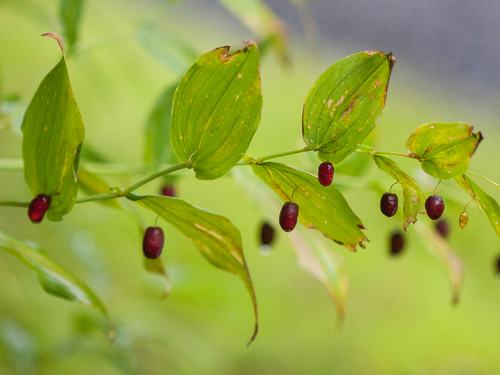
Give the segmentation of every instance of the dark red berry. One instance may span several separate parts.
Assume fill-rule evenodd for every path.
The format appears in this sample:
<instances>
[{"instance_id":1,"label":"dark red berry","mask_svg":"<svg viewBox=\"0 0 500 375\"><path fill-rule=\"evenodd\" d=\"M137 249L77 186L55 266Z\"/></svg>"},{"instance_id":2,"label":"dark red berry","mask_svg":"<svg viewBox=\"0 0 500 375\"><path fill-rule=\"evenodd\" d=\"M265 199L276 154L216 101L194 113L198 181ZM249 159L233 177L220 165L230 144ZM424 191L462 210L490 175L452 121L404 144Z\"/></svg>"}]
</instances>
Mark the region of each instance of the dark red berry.
<instances>
[{"instance_id":1,"label":"dark red berry","mask_svg":"<svg viewBox=\"0 0 500 375\"><path fill-rule=\"evenodd\" d=\"M274 235L275 231L273 227L267 222L262 223L261 232L261 245L271 245L274 239Z\"/></svg>"},{"instance_id":2,"label":"dark red berry","mask_svg":"<svg viewBox=\"0 0 500 375\"><path fill-rule=\"evenodd\" d=\"M170 197L175 197L176 195L175 185L164 185L161 189L161 195L162 195Z\"/></svg>"},{"instance_id":3,"label":"dark red berry","mask_svg":"<svg viewBox=\"0 0 500 375\"><path fill-rule=\"evenodd\" d=\"M383 214L388 217L391 217L395 215L398 209L398 198L396 194L392 193L384 193L381 199L380 204L380 209Z\"/></svg>"},{"instance_id":4,"label":"dark red berry","mask_svg":"<svg viewBox=\"0 0 500 375\"><path fill-rule=\"evenodd\" d=\"M403 233L399 231L398 231L391 233L390 244L390 253L393 257L397 255L404 249L405 245L405 241Z\"/></svg>"},{"instance_id":5,"label":"dark red berry","mask_svg":"<svg viewBox=\"0 0 500 375\"><path fill-rule=\"evenodd\" d=\"M496 274L500 274L500 256L499 254L496 258L494 263L495 269Z\"/></svg>"},{"instance_id":6,"label":"dark red berry","mask_svg":"<svg viewBox=\"0 0 500 375\"><path fill-rule=\"evenodd\" d=\"M283 206L280 213L279 222L282 229L286 232L290 232L295 228L297 221L299 211L299 207L296 203L290 202L286 202Z\"/></svg>"},{"instance_id":7,"label":"dark red berry","mask_svg":"<svg viewBox=\"0 0 500 375\"><path fill-rule=\"evenodd\" d=\"M152 259L158 258L161 254L163 248L164 242L164 235L163 230L159 227L148 227L144 235L143 244L143 252L146 257Z\"/></svg>"},{"instance_id":8,"label":"dark red berry","mask_svg":"<svg viewBox=\"0 0 500 375\"><path fill-rule=\"evenodd\" d=\"M443 213L445 208L443 200L440 195L432 195L427 198L427 199L425 203L425 207L427 214L428 215L430 219L435 220L439 219Z\"/></svg>"},{"instance_id":9,"label":"dark red berry","mask_svg":"<svg viewBox=\"0 0 500 375\"><path fill-rule=\"evenodd\" d=\"M447 238L449 234L450 230L449 224L447 220L444 219L440 219L442 220L437 221L435 227L437 231L443 238Z\"/></svg>"},{"instance_id":10,"label":"dark red berry","mask_svg":"<svg viewBox=\"0 0 500 375\"><path fill-rule=\"evenodd\" d=\"M320 164L318 171L318 179L321 185L325 186L329 186L332 182L334 173L334 166L329 162L324 162Z\"/></svg>"},{"instance_id":11,"label":"dark red berry","mask_svg":"<svg viewBox=\"0 0 500 375\"><path fill-rule=\"evenodd\" d=\"M33 223L40 223L44 217L45 213L50 207L51 202L51 198L44 194L39 194L32 200L29 206L28 213L29 217Z\"/></svg>"}]
</instances>

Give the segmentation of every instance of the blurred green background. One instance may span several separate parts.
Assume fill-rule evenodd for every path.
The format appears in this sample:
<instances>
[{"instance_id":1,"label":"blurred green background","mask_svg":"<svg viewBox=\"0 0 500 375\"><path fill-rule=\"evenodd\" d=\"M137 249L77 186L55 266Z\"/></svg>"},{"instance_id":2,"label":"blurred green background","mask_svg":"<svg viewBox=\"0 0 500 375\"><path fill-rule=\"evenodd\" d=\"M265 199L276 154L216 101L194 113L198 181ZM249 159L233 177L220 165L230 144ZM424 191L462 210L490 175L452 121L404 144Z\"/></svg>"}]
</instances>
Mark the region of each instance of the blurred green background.
<instances>
[{"instance_id":1,"label":"blurred green background","mask_svg":"<svg viewBox=\"0 0 500 375\"><path fill-rule=\"evenodd\" d=\"M259 228L265 216L250 199L243 187L229 177L213 181L198 181L186 170L178 183L179 198L227 217L242 231L244 250L257 295L261 329L255 342L245 347L254 327L251 303L242 283L234 276L211 267L179 232L162 222L166 238L163 256L172 282L172 293L161 302L165 280L144 270L140 231L127 214L96 203L80 204L60 223L45 221L40 225L31 225L24 209L0 206L0 230L39 243L50 256L87 283L103 301L117 330L116 342L109 342L107 321L95 310L44 294L34 273L6 252L0 253L0 374L494 374L500 366L500 288L493 263L500 250L500 243L489 223L473 203L468 207L469 225L461 231L457 219L470 198L450 181L443 181L438 189L450 198L445 215L451 226L450 245L465 265L465 277L458 305L452 306L447 268L427 251L413 227L408 227L406 252L399 258L388 257L388 241L391 231L402 228L403 215L390 219L379 214L380 191L369 181L377 181L386 191L393 181L370 164L360 177L352 177L361 164L352 162L334 177L354 212L363 220L370 243L355 254L333 243L328 244L348 270L349 288L344 324L338 325L336 308L323 287L300 268L288 235L280 231L269 257L259 253ZM76 53L67 60L73 89L86 126L86 143L113 163L137 167L142 163L144 126L152 107L164 88L176 82L193 61L187 61L184 54L163 54L185 44L200 54L225 44L240 49L246 39L261 40L261 35L215 1L156 1L85 1ZM486 95L464 86L462 90L446 80L431 78L408 58L399 59L393 71L385 110L371 141L376 149L404 152L406 139L418 125L438 121L466 121L485 136L469 168L499 182L498 161L498 89ZM64 33L58 15L59 1L4 0L0 2L0 93L20 95L20 101L10 109L4 101L2 111L8 114L0 120L0 159L21 159L21 115L43 78L58 61L61 53L52 39L39 37L44 32ZM272 48L261 58L261 75L264 104L261 124L247 153L258 157L303 147L301 136L302 103L311 85L325 69L339 59L357 51L352 45L308 39L294 30L287 39L290 65L285 65ZM20 169L0 168L0 200L31 200ZM146 22L152 22L163 33L151 50L141 47L135 33ZM401 168L416 178L426 194L431 194L436 182L419 171L415 161L397 160ZM317 162L303 154L276 160L313 171ZM104 174L111 186L128 186L142 176ZM499 198L499 190L476 177L475 181L495 198ZM155 194L161 183L156 180L140 191ZM140 210L145 223L153 223L155 215ZM427 217L420 216L417 225L433 225Z\"/></svg>"}]
</instances>

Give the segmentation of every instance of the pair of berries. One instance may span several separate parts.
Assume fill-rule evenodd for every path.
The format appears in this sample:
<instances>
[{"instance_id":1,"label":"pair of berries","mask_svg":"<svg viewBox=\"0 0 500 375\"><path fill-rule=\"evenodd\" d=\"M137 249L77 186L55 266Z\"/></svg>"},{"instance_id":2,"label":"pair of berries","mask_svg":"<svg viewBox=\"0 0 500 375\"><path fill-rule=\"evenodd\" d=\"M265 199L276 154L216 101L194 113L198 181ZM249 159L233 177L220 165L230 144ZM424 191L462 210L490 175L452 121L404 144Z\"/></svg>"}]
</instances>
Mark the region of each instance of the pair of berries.
<instances>
[{"instance_id":1,"label":"pair of berries","mask_svg":"<svg viewBox=\"0 0 500 375\"><path fill-rule=\"evenodd\" d=\"M286 232L291 232L295 227L297 222L299 211L299 207L296 203L292 202L286 202L283 206L280 213L279 222L282 229ZM334 172L334 167L332 163L328 162L324 162L319 165L318 171L318 180L322 186L328 186L332 183Z\"/></svg>"},{"instance_id":2,"label":"pair of berries","mask_svg":"<svg viewBox=\"0 0 500 375\"><path fill-rule=\"evenodd\" d=\"M439 219L442 215L444 211L444 203L442 198L438 195L431 195L426 199L425 206L426 212L430 219L435 220ZM398 198L396 194L392 193L384 193L381 199L380 204L380 208L382 213L387 216L391 217L395 215L398 209Z\"/></svg>"}]
</instances>

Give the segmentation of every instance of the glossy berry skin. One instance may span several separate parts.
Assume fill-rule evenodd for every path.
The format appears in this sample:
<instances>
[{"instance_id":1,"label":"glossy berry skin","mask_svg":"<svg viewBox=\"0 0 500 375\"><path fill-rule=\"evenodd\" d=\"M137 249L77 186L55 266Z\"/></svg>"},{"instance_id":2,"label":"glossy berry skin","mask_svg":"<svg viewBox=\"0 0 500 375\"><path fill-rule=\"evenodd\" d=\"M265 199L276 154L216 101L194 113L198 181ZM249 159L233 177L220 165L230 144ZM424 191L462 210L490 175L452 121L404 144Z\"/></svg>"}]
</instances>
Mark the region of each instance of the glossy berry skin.
<instances>
[{"instance_id":1,"label":"glossy berry skin","mask_svg":"<svg viewBox=\"0 0 500 375\"><path fill-rule=\"evenodd\" d=\"M398 231L392 233L390 241L390 255L395 256L401 253L405 246L405 241L403 233L402 233Z\"/></svg>"},{"instance_id":2,"label":"glossy berry skin","mask_svg":"<svg viewBox=\"0 0 500 375\"><path fill-rule=\"evenodd\" d=\"M392 193L384 193L381 199L380 204L380 209L383 214L388 217L391 217L395 215L398 209L398 198L396 194Z\"/></svg>"},{"instance_id":3,"label":"glossy berry skin","mask_svg":"<svg viewBox=\"0 0 500 375\"><path fill-rule=\"evenodd\" d=\"M444 219L440 219L442 220L437 221L435 226L436 230L441 236L441 237L446 238L449 236L450 229L448 221Z\"/></svg>"},{"instance_id":4,"label":"glossy berry skin","mask_svg":"<svg viewBox=\"0 0 500 375\"><path fill-rule=\"evenodd\" d=\"M261 234L261 245L267 245L267 246L271 245L274 240L274 236L275 232L274 228L267 222L265 222L262 224L260 236Z\"/></svg>"},{"instance_id":5,"label":"glossy berry skin","mask_svg":"<svg viewBox=\"0 0 500 375\"><path fill-rule=\"evenodd\" d=\"M176 191L174 185L164 185L161 189L161 195L171 197L175 197L176 195Z\"/></svg>"},{"instance_id":6,"label":"glossy berry skin","mask_svg":"<svg viewBox=\"0 0 500 375\"><path fill-rule=\"evenodd\" d=\"M435 220L439 219L443 213L445 208L443 200L439 195L432 195L427 198L427 199L425 203L425 207L427 214L428 215L430 219Z\"/></svg>"},{"instance_id":7,"label":"glossy berry skin","mask_svg":"<svg viewBox=\"0 0 500 375\"><path fill-rule=\"evenodd\" d=\"M44 194L39 194L32 200L29 206L28 211L28 215L30 219L33 223L40 223L44 217L45 213L50 207L51 202L51 198Z\"/></svg>"},{"instance_id":8,"label":"glossy berry skin","mask_svg":"<svg viewBox=\"0 0 500 375\"><path fill-rule=\"evenodd\" d=\"M159 227L148 227L146 230L143 241L143 252L146 257L150 259L154 259L158 258L161 254L163 248L164 242L164 235L163 230Z\"/></svg>"},{"instance_id":9,"label":"glossy berry skin","mask_svg":"<svg viewBox=\"0 0 500 375\"><path fill-rule=\"evenodd\" d=\"M283 206L280 213L279 222L281 227L285 232L289 232L293 230L296 225L299 212L299 207L296 203L290 202L286 202Z\"/></svg>"},{"instance_id":10,"label":"glossy berry skin","mask_svg":"<svg viewBox=\"0 0 500 375\"><path fill-rule=\"evenodd\" d=\"M334 173L334 167L332 163L328 162L324 162L320 164L318 171L318 179L321 185L325 186L329 186L332 182Z\"/></svg>"}]
</instances>

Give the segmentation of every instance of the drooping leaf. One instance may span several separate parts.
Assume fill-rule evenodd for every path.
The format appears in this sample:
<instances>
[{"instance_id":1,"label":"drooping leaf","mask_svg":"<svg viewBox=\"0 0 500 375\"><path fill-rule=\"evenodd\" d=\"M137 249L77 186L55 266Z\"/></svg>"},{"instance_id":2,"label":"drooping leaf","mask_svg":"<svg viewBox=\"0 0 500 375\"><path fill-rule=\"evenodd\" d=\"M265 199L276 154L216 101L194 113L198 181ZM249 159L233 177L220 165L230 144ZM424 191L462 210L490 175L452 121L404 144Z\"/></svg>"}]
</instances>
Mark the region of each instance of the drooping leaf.
<instances>
[{"instance_id":1,"label":"drooping leaf","mask_svg":"<svg viewBox=\"0 0 500 375\"><path fill-rule=\"evenodd\" d=\"M298 226L293 231L289 233L289 237L296 252L301 266L307 273L323 285L334 302L340 321L344 318L348 288L347 273L345 267L344 260L341 255L337 253L333 246L328 246L325 242L326 238L317 237L318 233L307 231ZM232 175L236 180L247 192L260 211L271 224L277 221L281 207L281 200L255 178L255 176L248 174L241 168L236 168L231 171Z\"/></svg>"},{"instance_id":2,"label":"drooping leaf","mask_svg":"<svg viewBox=\"0 0 500 375\"><path fill-rule=\"evenodd\" d=\"M243 253L240 232L227 218L196 207L178 198L162 196L140 196L131 193L127 198L156 213L188 237L198 249L203 257L213 265L223 270L237 275L243 282L252 300L255 314L255 330L250 342L254 339L258 330L256 298L254 289Z\"/></svg>"},{"instance_id":3,"label":"drooping leaf","mask_svg":"<svg viewBox=\"0 0 500 375\"><path fill-rule=\"evenodd\" d=\"M482 139L481 132L473 133L473 128L465 123L433 123L420 126L414 131L407 141L406 146L407 150L422 162L422 169L428 174L434 177L445 179L453 178L462 175L467 171L471 157Z\"/></svg>"},{"instance_id":4,"label":"drooping leaf","mask_svg":"<svg viewBox=\"0 0 500 375\"><path fill-rule=\"evenodd\" d=\"M173 96L176 89L176 84L166 88L156 103L149 117L146 127L144 158L145 162L151 164L156 171L161 164L176 164L178 160L173 151L170 140L170 122Z\"/></svg>"},{"instance_id":5,"label":"drooping leaf","mask_svg":"<svg viewBox=\"0 0 500 375\"><path fill-rule=\"evenodd\" d=\"M420 242L426 247L428 251L445 265L448 271L451 284L452 302L454 304L458 303L462 283L464 274L464 268L462 262L449 246L447 241L435 230L424 224L420 224L414 226L417 233L420 237Z\"/></svg>"},{"instance_id":6,"label":"drooping leaf","mask_svg":"<svg viewBox=\"0 0 500 375\"><path fill-rule=\"evenodd\" d=\"M483 190L469 178L465 175L461 175L463 176L455 177L455 182L474 199L483 213L487 218L498 236L500 237L500 207L497 201L488 194Z\"/></svg>"},{"instance_id":7,"label":"drooping leaf","mask_svg":"<svg viewBox=\"0 0 500 375\"><path fill-rule=\"evenodd\" d=\"M83 5L86 0L60 0L59 16L63 25L64 30L66 38L68 42L68 51L72 53L77 42L81 16L83 11Z\"/></svg>"},{"instance_id":8,"label":"drooping leaf","mask_svg":"<svg viewBox=\"0 0 500 375\"><path fill-rule=\"evenodd\" d=\"M197 59L199 55L195 49L188 43L173 34L170 33L153 23L147 23L142 25L135 31L134 36L138 44L148 52L156 59L166 67L172 70L180 75Z\"/></svg>"},{"instance_id":9,"label":"drooping leaf","mask_svg":"<svg viewBox=\"0 0 500 375\"><path fill-rule=\"evenodd\" d=\"M286 30L283 23L272 10L268 7L264 1L260 0L218 0L226 9L237 17L251 30L259 37L259 49L262 57L270 47L276 51L284 64L287 65L289 62L288 50L286 44Z\"/></svg>"},{"instance_id":10,"label":"drooping leaf","mask_svg":"<svg viewBox=\"0 0 500 375\"><path fill-rule=\"evenodd\" d=\"M58 221L72 209L77 196L77 174L79 159L79 155L84 137L84 128L82 118L73 94L68 74L64 54L60 61L50 73L43 79L25 114L21 128L23 135L23 157L26 182L33 195L43 194L50 195L52 202L47 214L49 220Z\"/></svg>"},{"instance_id":11,"label":"drooping leaf","mask_svg":"<svg viewBox=\"0 0 500 375\"><path fill-rule=\"evenodd\" d=\"M10 253L36 272L41 285L46 292L55 296L74 302L78 302L95 308L101 312L109 319L106 309L100 300L88 286L56 263L37 245L31 242L23 241L12 237L0 231L0 247Z\"/></svg>"},{"instance_id":12,"label":"drooping leaf","mask_svg":"<svg viewBox=\"0 0 500 375\"><path fill-rule=\"evenodd\" d=\"M304 105L302 127L304 141L311 149L319 151L318 156L322 161L328 160L334 164L340 162L357 148L374 128L383 111L391 71L396 59L390 54L386 55L378 51L366 51L351 55L339 61L327 69L315 82L307 95Z\"/></svg>"},{"instance_id":13,"label":"drooping leaf","mask_svg":"<svg viewBox=\"0 0 500 375\"><path fill-rule=\"evenodd\" d=\"M256 44L250 42L245 49L229 56L229 47L221 47L202 55L183 77L174 95L170 132L173 149L179 160L194 169L197 178L206 180L219 178L231 169L244 155L260 122L262 102L260 86L258 53Z\"/></svg>"},{"instance_id":14,"label":"drooping leaf","mask_svg":"<svg viewBox=\"0 0 500 375\"><path fill-rule=\"evenodd\" d=\"M343 196L333 184L327 187L322 186L318 181L317 177L309 173L295 169L279 163L268 162L259 164L251 164L252 169L257 176L279 195L284 202L292 201L299 205L299 219L304 226L316 229L332 240L343 245L350 251L355 251L357 245L364 247L362 242L368 240L360 228L364 229L361 220L354 214Z\"/></svg>"},{"instance_id":15,"label":"drooping leaf","mask_svg":"<svg viewBox=\"0 0 500 375\"><path fill-rule=\"evenodd\" d=\"M425 214L424 206L426 198L419 186L413 179L399 168L394 161L386 157L379 155L374 155L375 162L380 169L390 175L402 186L404 199L403 208L403 212L405 220L404 229L406 230L407 226L416 222L418 214Z\"/></svg>"}]
</instances>

